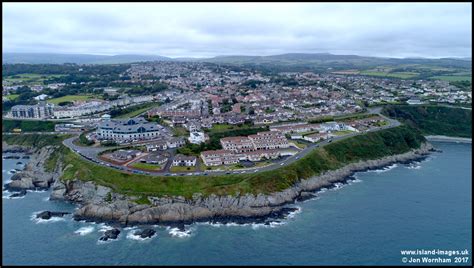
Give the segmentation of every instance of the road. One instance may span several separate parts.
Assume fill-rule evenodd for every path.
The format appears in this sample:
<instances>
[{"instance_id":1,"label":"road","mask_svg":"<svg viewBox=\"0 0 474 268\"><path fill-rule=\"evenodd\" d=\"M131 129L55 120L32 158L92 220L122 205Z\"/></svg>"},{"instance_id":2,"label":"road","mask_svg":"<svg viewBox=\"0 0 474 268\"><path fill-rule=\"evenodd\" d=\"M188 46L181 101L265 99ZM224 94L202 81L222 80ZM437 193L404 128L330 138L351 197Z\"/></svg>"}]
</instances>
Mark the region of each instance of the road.
<instances>
[{"instance_id":1,"label":"road","mask_svg":"<svg viewBox=\"0 0 474 268\"><path fill-rule=\"evenodd\" d=\"M264 167L258 167L236 170L238 171L208 171L192 172L172 173L167 171L168 169L164 169L165 171L155 172L139 171L123 166L105 162L98 157L98 154L102 151L118 147L84 147L76 145L72 141L79 137L77 135L63 141L63 144L71 149L80 155L85 159L94 163L132 173L149 175L154 176L174 176L182 174L185 175L206 175L211 174L215 175L252 173L256 172L273 170L283 166L286 166L307 155L314 149L319 147L323 147L332 142L349 138L361 134L399 126L401 123L396 120L387 117L381 114L382 107L369 108L368 113L377 114L379 115L389 122L389 124L385 126L371 129L364 132L357 132L343 136L333 137L333 138L309 145L298 153L275 163Z\"/></svg>"}]
</instances>

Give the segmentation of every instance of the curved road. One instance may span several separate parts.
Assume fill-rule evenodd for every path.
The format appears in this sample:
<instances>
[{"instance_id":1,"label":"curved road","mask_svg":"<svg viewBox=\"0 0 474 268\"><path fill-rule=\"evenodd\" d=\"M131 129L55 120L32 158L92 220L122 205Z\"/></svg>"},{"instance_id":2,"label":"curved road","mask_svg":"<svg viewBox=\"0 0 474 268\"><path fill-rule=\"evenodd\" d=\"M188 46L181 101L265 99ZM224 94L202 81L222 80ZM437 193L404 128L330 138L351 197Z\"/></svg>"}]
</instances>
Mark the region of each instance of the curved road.
<instances>
[{"instance_id":1,"label":"curved road","mask_svg":"<svg viewBox=\"0 0 474 268\"><path fill-rule=\"evenodd\" d=\"M368 132L378 131L379 130L396 127L401 124L399 121L389 118L381 114L382 107L376 107L372 108L369 108L368 113L378 114L390 123L385 126L371 129L363 132L357 132L350 134L336 137L316 143L313 143L308 146L295 155L291 156L267 166L258 168L259 167L245 169L241 169L237 171L208 171L190 172L174 173L162 171L158 172L139 171L127 167L106 162L98 158L98 153L110 149L117 148L115 147L109 147L105 148L101 147L84 147L76 145L72 141L79 137L77 135L63 141L63 144L89 161L105 166L131 173L142 174L157 176L198 175L207 175L212 173L213 175L232 174L254 173L255 172L272 170L280 167L288 165L305 156L315 148L325 146L333 141L341 140Z\"/></svg>"}]
</instances>

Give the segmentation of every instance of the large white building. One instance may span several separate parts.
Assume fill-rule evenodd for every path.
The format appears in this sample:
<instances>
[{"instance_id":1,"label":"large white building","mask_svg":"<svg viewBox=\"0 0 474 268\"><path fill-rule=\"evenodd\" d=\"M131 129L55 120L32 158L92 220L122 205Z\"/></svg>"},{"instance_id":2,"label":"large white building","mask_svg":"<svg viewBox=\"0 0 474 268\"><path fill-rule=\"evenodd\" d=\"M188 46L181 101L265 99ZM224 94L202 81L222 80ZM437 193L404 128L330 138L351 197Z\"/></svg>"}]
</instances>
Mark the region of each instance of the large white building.
<instances>
[{"instance_id":1,"label":"large white building","mask_svg":"<svg viewBox=\"0 0 474 268\"><path fill-rule=\"evenodd\" d=\"M11 117L16 118L32 118L43 119L52 117L54 112L54 105L52 104L47 103L43 102L40 102L40 104L34 105L16 105L11 108Z\"/></svg>"},{"instance_id":2,"label":"large white building","mask_svg":"<svg viewBox=\"0 0 474 268\"><path fill-rule=\"evenodd\" d=\"M99 140L112 140L120 143L123 142L128 142L142 140L146 140L155 139L161 136L163 132L164 128L156 123L152 123L147 121L143 118L133 118L129 119L117 120L112 120L106 119L100 124L97 130L97 136Z\"/></svg>"}]
</instances>

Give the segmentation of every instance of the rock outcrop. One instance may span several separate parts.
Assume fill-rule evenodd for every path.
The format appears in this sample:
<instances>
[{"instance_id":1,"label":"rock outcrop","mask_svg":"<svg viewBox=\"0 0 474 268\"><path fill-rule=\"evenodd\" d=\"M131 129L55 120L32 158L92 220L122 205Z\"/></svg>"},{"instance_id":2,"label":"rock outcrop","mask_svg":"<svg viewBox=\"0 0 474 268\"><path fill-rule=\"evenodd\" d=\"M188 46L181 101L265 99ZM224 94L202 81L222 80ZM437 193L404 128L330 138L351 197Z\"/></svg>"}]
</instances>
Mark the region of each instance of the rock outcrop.
<instances>
[{"instance_id":1,"label":"rock outcrop","mask_svg":"<svg viewBox=\"0 0 474 268\"><path fill-rule=\"evenodd\" d=\"M119 234L120 234L120 230L119 230L115 228L110 230L105 231L103 236L99 238L99 240L104 241L108 241L110 239L117 239Z\"/></svg>"},{"instance_id":2,"label":"rock outcrop","mask_svg":"<svg viewBox=\"0 0 474 268\"><path fill-rule=\"evenodd\" d=\"M141 231L137 231L133 234L136 236L140 236L142 238L151 238L156 232L155 230L148 228L145 229Z\"/></svg>"},{"instance_id":3,"label":"rock outcrop","mask_svg":"<svg viewBox=\"0 0 474 268\"><path fill-rule=\"evenodd\" d=\"M36 218L46 219L47 220L51 218L52 217L62 217L67 214L71 214L68 212L58 212L45 211L38 213L36 216Z\"/></svg>"},{"instance_id":4,"label":"rock outcrop","mask_svg":"<svg viewBox=\"0 0 474 268\"><path fill-rule=\"evenodd\" d=\"M25 169L13 175L11 179L12 181L4 185L5 190L11 191L34 190L46 190L50 187L53 182L59 178L60 174L61 167L56 167L55 171L51 172L45 171L44 167L45 163L50 156L56 148L52 146L46 146L40 149L39 149L33 153L28 164L25 167Z\"/></svg>"},{"instance_id":5,"label":"rock outcrop","mask_svg":"<svg viewBox=\"0 0 474 268\"><path fill-rule=\"evenodd\" d=\"M405 162L422 159L434 148L426 142L418 149L402 154L390 156L375 160L371 160L348 164L340 169L328 171L320 175L298 182L294 186L283 191L266 195L262 194L254 195L250 194L233 196L220 196L212 195L205 197L197 193L189 200L182 197L149 197L151 205L137 205L132 198L110 192L109 188L95 185L91 182L83 182L78 180L70 181L65 184L59 183L54 187L52 196L58 197L62 194L63 198L82 205L74 212L74 218L78 220L89 220L101 222L117 222L123 225L148 224L165 224L188 223L198 221L228 221L249 222L261 221L268 217L278 218L289 214L294 208L284 207L298 199L303 200L312 197L312 193L324 187L328 187L337 182L344 182L355 172L378 168L399 162ZM111 197L108 201L107 196Z\"/></svg>"}]
</instances>

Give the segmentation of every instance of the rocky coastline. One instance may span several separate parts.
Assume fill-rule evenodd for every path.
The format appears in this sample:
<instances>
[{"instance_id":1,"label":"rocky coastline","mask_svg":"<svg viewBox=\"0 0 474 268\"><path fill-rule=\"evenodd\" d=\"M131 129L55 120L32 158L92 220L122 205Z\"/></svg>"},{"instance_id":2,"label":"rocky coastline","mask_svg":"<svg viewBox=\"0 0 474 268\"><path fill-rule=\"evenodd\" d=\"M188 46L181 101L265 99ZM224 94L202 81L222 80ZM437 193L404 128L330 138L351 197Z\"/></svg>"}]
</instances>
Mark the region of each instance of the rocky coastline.
<instances>
[{"instance_id":1,"label":"rocky coastline","mask_svg":"<svg viewBox=\"0 0 474 268\"><path fill-rule=\"evenodd\" d=\"M379 159L350 164L337 170L328 171L320 175L300 182L288 189L268 195L261 194L255 195L220 196L212 195L205 197L196 193L190 200L183 197L149 197L151 205L136 204L132 198L114 193L109 188L78 180L70 181L66 183L59 182L54 185L51 199L58 199L67 200L81 205L74 213L74 219L79 220L113 223L123 226L151 224L176 225L187 224L194 222L211 222L264 223L267 218L283 218L296 209L287 206L299 199L312 198L314 192L339 182L345 182L356 172L379 168L396 163L405 163L423 159L434 149L429 143L425 143L420 148L403 154L390 156Z\"/></svg>"},{"instance_id":2,"label":"rocky coastline","mask_svg":"<svg viewBox=\"0 0 474 268\"><path fill-rule=\"evenodd\" d=\"M32 190L36 191L40 190L48 190L53 183L58 180L61 174L62 167L59 165L51 172L45 171L45 162L56 149L54 146L46 146L39 149L17 146L4 145L2 152L29 153L30 154L30 160L24 169L14 174L11 178L11 182L4 185L4 190L7 190L11 192L18 192L22 194L26 194L26 190Z\"/></svg>"},{"instance_id":3,"label":"rocky coastline","mask_svg":"<svg viewBox=\"0 0 474 268\"><path fill-rule=\"evenodd\" d=\"M306 180L301 181L286 190L267 195L261 194L255 195L249 194L233 196L220 196L212 195L204 197L200 194L193 195L191 200L183 197L149 197L150 205L139 204L135 203L136 198L115 193L110 188L77 179L65 182L59 180L63 169L60 162L53 172L46 172L43 166L45 161L55 148L46 146L34 152L25 170L14 175L11 182L5 185L5 189L12 191L19 191L29 189L52 189L50 200L61 200L71 202L79 206L72 215L75 220L81 220L106 223L121 227L141 225L165 225L184 229L184 224L190 224L196 222L227 223L258 223L269 224L269 220L274 221L286 217L298 208L290 206L297 201L313 198L318 190L332 187L337 183L344 183L352 179L352 175L356 172L382 168L397 163L408 163L426 158L429 153L436 150L429 143L425 143L419 148L402 154L389 156L375 160L363 161L349 164L337 170L332 170Z\"/></svg>"}]
</instances>

